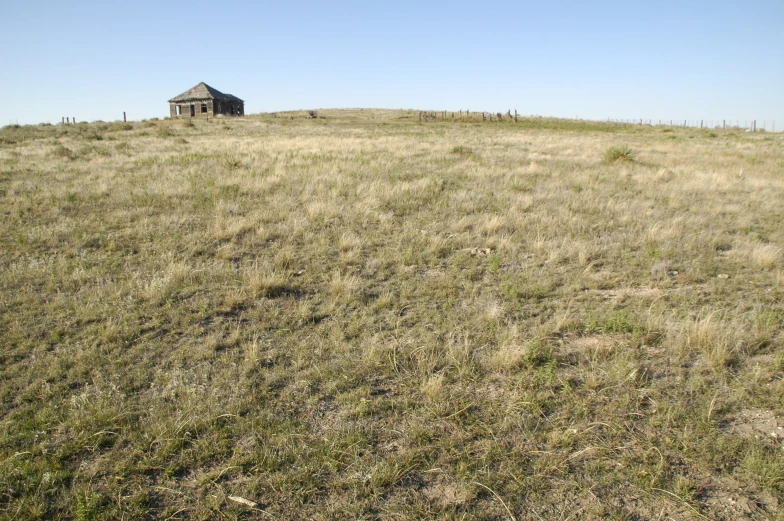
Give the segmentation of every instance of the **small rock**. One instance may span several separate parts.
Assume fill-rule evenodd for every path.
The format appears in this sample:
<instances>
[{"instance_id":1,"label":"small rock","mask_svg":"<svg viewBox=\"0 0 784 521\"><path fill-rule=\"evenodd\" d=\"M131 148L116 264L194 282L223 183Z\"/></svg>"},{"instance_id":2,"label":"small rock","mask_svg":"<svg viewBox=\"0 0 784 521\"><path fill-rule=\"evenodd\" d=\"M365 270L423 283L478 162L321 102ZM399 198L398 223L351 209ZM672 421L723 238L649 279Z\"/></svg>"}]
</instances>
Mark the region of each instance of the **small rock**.
<instances>
[{"instance_id":1,"label":"small rock","mask_svg":"<svg viewBox=\"0 0 784 521\"><path fill-rule=\"evenodd\" d=\"M728 279L729 277L729 275L728 274L724 274L722 273L717 275L717 278L722 279Z\"/></svg>"},{"instance_id":2,"label":"small rock","mask_svg":"<svg viewBox=\"0 0 784 521\"><path fill-rule=\"evenodd\" d=\"M258 507L258 503L239 496L228 496L228 499L232 501L246 506L252 508L256 508Z\"/></svg>"}]
</instances>

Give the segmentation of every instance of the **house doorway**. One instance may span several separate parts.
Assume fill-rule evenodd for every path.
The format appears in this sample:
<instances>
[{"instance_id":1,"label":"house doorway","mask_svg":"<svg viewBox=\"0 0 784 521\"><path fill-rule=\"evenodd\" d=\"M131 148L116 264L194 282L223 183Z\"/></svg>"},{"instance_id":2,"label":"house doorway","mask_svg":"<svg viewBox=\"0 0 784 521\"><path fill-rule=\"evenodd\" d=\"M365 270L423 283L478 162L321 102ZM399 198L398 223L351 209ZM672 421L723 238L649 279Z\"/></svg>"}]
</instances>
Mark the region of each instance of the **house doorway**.
<instances>
[{"instance_id":1,"label":"house doorway","mask_svg":"<svg viewBox=\"0 0 784 521\"><path fill-rule=\"evenodd\" d=\"M191 117L195 117L195 106L196 105L192 104L190 106L190 115Z\"/></svg>"}]
</instances>

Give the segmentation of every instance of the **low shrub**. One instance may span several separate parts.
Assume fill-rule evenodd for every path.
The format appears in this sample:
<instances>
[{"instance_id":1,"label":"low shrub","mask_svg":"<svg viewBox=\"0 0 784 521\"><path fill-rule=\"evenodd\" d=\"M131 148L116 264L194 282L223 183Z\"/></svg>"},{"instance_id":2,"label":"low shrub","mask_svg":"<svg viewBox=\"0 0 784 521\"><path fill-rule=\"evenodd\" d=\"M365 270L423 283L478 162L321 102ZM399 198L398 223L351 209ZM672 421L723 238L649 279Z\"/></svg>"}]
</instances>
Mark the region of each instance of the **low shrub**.
<instances>
[{"instance_id":1,"label":"low shrub","mask_svg":"<svg viewBox=\"0 0 784 521\"><path fill-rule=\"evenodd\" d=\"M621 162L634 162L636 159L636 152L626 145L621 145L619 146L611 147L605 151L603 157L604 161L608 163Z\"/></svg>"},{"instance_id":2,"label":"low shrub","mask_svg":"<svg viewBox=\"0 0 784 521\"><path fill-rule=\"evenodd\" d=\"M450 152L457 155L464 156L469 156L473 155L473 150L470 148L462 145L458 145L453 147Z\"/></svg>"},{"instance_id":3,"label":"low shrub","mask_svg":"<svg viewBox=\"0 0 784 521\"><path fill-rule=\"evenodd\" d=\"M72 160L76 159L77 155L74 151L64 146L60 145L54 149L53 153L55 157L63 158L67 159Z\"/></svg>"}]
</instances>

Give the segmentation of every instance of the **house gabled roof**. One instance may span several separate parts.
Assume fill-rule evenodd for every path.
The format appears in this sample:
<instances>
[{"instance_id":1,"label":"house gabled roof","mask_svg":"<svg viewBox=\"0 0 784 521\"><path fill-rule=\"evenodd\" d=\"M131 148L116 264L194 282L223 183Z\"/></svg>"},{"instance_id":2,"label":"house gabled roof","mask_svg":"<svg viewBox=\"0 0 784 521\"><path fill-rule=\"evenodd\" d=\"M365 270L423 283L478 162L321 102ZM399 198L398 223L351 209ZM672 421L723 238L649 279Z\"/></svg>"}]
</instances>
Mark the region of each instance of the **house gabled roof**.
<instances>
[{"instance_id":1,"label":"house gabled roof","mask_svg":"<svg viewBox=\"0 0 784 521\"><path fill-rule=\"evenodd\" d=\"M225 94L202 82L185 92L169 100L169 102L183 102L210 99L224 101L239 101L244 101L230 94Z\"/></svg>"}]
</instances>

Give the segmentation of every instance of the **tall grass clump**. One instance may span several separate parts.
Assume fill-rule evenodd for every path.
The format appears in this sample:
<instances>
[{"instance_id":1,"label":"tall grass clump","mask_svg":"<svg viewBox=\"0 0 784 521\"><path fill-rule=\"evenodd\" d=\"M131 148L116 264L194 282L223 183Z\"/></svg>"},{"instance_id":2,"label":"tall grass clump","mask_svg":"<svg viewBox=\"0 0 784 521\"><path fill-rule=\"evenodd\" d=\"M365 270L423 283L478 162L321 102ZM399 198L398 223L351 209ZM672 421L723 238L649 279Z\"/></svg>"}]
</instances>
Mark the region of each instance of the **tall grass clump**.
<instances>
[{"instance_id":1,"label":"tall grass clump","mask_svg":"<svg viewBox=\"0 0 784 521\"><path fill-rule=\"evenodd\" d=\"M464 157L472 156L474 154L473 150L469 147L462 145L458 145L453 147L450 151L453 154Z\"/></svg>"},{"instance_id":2,"label":"tall grass clump","mask_svg":"<svg viewBox=\"0 0 784 521\"><path fill-rule=\"evenodd\" d=\"M627 145L622 145L609 148L603 153L603 160L607 163L634 162L637 156L636 152Z\"/></svg>"}]
</instances>

